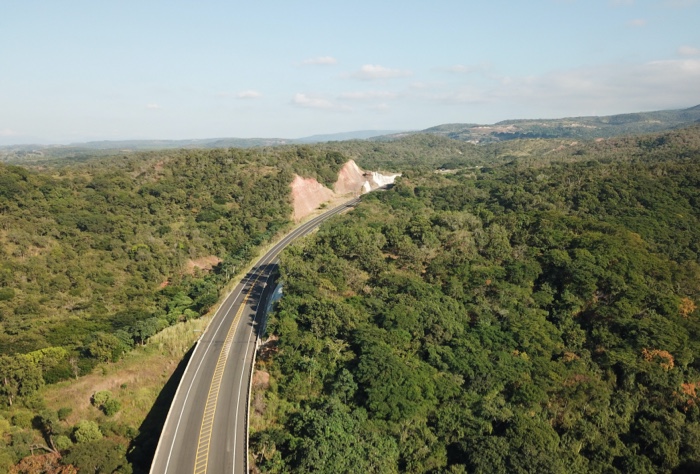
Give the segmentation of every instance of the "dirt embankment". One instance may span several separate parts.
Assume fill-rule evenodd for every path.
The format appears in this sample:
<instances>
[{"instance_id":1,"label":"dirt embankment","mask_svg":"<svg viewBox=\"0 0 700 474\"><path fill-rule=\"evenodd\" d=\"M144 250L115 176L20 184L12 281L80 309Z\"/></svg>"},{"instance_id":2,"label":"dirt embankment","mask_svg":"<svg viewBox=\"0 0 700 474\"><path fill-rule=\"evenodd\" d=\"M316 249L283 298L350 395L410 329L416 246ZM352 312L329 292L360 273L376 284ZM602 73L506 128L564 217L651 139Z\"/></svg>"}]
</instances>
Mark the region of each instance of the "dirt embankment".
<instances>
[{"instance_id":1,"label":"dirt embankment","mask_svg":"<svg viewBox=\"0 0 700 474\"><path fill-rule=\"evenodd\" d=\"M370 191L384 185L392 183L399 174L384 175L380 173L363 171L353 160L348 160L341 169L332 190L324 186L312 178L303 178L297 175L291 185L295 221L299 221L312 213L323 204L342 198L350 198Z\"/></svg>"},{"instance_id":2,"label":"dirt embankment","mask_svg":"<svg viewBox=\"0 0 700 474\"><path fill-rule=\"evenodd\" d=\"M321 184L316 180L312 178L303 178L297 175L291 185L292 189L293 207L293 218L297 221L310 214L320 206L321 204L330 200L334 197L334 192Z\"/></svg>"},{"instance_id":3,"label":"dirt embankment","mask_svg":"<svg viewBox=\"0 0 700 474\"><path fill-rule=\"evenodd\" d=\"M338 179L334 185L334 192L340 195L352 193L358 193L362 188L367 179L363 170L361 170L357 164L352 160L350 160L342 167L338 175Z\"/></svg>"},{"instance_id":4,"label":"dirt embankment","mask_svg":"<svg viewBox=\"0 0 700 474\"><path fill-rule=\"evenodd\" d=\"M186 262L185 270L184 272L191 275L195 273L195 268L202 270L206 272L210 271L213 267L219 264L222 260L218 256L214 255L209 256L201 257L197 259L191 259Z\"/></svg>"}]
</instances>

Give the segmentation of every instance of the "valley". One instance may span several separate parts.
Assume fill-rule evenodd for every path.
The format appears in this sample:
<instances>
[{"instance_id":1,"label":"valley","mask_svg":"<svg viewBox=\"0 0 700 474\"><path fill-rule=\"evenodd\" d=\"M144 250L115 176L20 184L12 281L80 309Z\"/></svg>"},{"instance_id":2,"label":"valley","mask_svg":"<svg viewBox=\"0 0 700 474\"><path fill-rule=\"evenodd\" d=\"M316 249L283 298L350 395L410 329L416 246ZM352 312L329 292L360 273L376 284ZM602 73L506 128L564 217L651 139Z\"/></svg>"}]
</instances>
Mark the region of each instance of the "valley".
<instances>
[{"instance_id":1,"label":"valley","mask_svg":"<svg viewBox=\"0 0 700 474\"><path fill-rule=\"evenodd\" d=\"M698 209L700 128L690 123L651 134L598 137L519 138L477 144L436 134L410 134L393 138L242 148L184 149L85 154L0 164L0 392L4 401L0 416L0 470L27 472L43 462L56 472L97 469L103 472L148 472L162 426L195 341L235 283L247 273L261 251L299 224L340 202L396 179L389 191L368 194L357 207L282 251L279 271L286 290L269 322L252 397L250 459L253 472L308 472L313 467L326 472L464 472L640 472L692 472L700 455L697 414L699 265Z\"/></svg>"}]
</instances>

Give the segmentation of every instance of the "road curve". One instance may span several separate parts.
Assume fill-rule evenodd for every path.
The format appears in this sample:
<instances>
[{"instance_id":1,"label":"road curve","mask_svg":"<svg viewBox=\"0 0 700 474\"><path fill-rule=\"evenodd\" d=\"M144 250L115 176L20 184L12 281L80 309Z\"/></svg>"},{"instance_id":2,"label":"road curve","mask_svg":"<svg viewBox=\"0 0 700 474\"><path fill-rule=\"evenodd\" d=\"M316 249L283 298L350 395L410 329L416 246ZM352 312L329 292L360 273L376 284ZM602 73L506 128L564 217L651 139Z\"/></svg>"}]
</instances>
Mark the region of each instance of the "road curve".
<instances>
[{"instance_id":1,"label":"road curve","mask_svg":"<svg viewBox=\"0 0 700 474\"><path fill-rule=\"evenodd\" d=\"M168 413L151 466L150 474L209 473L245 473L247 468L247 419L249 386L260 314L264 311L263 299L268 280L272 278L279 253L296 238L308 234L325 220L359 203L357 198L324 213L298 227L282 239L257 261L253 268L226 297L197 343L183 375Z\"/></svg>"}]
</instances>

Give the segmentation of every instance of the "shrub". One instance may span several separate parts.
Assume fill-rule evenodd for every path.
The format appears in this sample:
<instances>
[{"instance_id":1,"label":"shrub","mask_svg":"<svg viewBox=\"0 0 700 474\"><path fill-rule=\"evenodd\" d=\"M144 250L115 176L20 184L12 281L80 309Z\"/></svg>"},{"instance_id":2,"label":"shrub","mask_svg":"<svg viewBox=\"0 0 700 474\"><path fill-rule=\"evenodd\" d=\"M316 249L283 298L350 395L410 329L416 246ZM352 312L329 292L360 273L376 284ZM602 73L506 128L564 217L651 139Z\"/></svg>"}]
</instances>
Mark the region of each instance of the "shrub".
<instances>
[{"instance_id":1,"label":"shrub","mask_svg":"<svg viewBox=\"0 0 700 474\"><path fill-rule=\"evenodd\" d=\"M0 452L0 472L10 472L10 469L14 466L15 462L12 455L8 451L4 450Z\"/></svg>"},{"instance_id":2,"label":"shrub","mask_svg":"<svg viewBox=\"0 0 700 474\"><path fill-rule=\"evenodd\" d=\"M74 378L74 374L73 370L68 361L63 361L56 366L49 368L44 371L43 376L44 381L47 385L56 383L64 380L68 380Z\"/></svg>"},{"instance_id":3,"label":"shrub","mask_svg":"<svg viewBox=\"0 0 700 474\"><path fill-rule=\"evenodd\" d=\"M81 420L75 427L73 434L73 437L76 443L83 443L100 440L103 436L98 426L94 421L86 420Z\"/></svg>"},{"instance_id":4,"label":"shrub","mask_svg":"<svg viewBox=\"0 0 700 474\"><path fill-rule=\"evenodd\" d=\"M28 429L32 427L33 415L29 411L23 410L19 411L12 416L12 423L13 425L21 428Z\"/></svg>"},{"instance_id":5,"label":"shrub","mask_svg":"<svg viewBox=\"0 0 700 474\"><path fill-rule=\"evenodd\" d=\"M14 289L10 288L0 288L0 301L6 301L10 300L15 297L15 293Z\"/></svg>"},{"instance_id":6,"label":"shrub","mask_svg":"<svg viewBox=\"0 0 700 474\"><path fill-rule=\"evenodd\" d=\"M11 429L10 422L1 416L0 417L0 437L4 438L5 436L11 432Z\"/></svg>"},{"instance_id":7,"label":"shrub","mask_svg":"<svg viewBox=\"0 0 700 474\"><path fill-rule=\"evenodd\" d=\"M109 400L111 399L112 395L110 391L105 390L103 391L99 391L92 395L92 403L94 407L100 408Z\"/></svg>"},{"instance_id":8,"label":"shrub","mask_svg":"<svg viewBox=\"0 0 700 474\"><path fill-rule=\"evenodd\" d=\"M61 421L65 421L69 417L72 412L72 408L68 407L62 407L58 409L57 415L59 420Z\"/></svg>"},{"instance_id":9,"label":"shrub","mask_svg":"<svg viewBox=\"0 0 700 474\"><path fill-rule=\"evenodd\" d=\"M115 414L120 410L121 406L118 400L113 398L109 398L102 406L103 411L107 416L111 416Z\"/></svg>"},{"instance_id":10,"label":"shrub","mask_svg":"<svg viewBox=\"0 0 700 474\"><path fill-rule=\"evenodd\" d=\"M74 446L61 460L66 464L70 464L76 467L80 473L112 473L131 474L133 471L127 460L127 448L125 444L118 441L106 438L101 440Z\"/></svg>"},{"instance_id":11,"label":"shrub","mask_svg":"<svg viewBox=\"0 0 700 474\"><path fill-rule=\"evenodd\" d=\"M55 438L54 443L56 447L59 451L63 451L67 450L71 448L73 444L70 438L64 435L60 435Z\"/></svg>"}]
</instances>

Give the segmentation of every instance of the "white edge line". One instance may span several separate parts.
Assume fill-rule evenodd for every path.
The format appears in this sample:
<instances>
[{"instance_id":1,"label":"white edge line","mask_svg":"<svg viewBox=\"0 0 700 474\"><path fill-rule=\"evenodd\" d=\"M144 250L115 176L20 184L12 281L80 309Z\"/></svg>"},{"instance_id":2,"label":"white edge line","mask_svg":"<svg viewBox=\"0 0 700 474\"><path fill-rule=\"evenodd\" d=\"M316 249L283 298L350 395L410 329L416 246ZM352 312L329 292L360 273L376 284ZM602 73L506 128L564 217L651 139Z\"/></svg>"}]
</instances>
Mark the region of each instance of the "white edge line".
<instances>
[{"instance_id":1,"label":"white edge line","mask_svg":"<svg viewBox=\"0 0 700 474\"><path fill-rule=\"evenodd\" d=\"M184 399L176 427L172 437L172 441L165 468L163 472L167 473L177 435L185 409L188 398L197 375L205 359L206 354L211 347L213 341L226 318L233 307L233 303L229 308L225 313L214 332L202 358L193 376ZM194 358L196 352L201 346L199 342L210 328L208 325L205 330L197 341L197 345L186 367L182 377L184 379L190 367L190 363ZM153 474L153 470L161 444L159 443L155 452L150 473ZM241 280L242 287L234 298L233 302L240 296L245 285L243 283L246 277ZM234 287L222 301L222 307L234 291L235 291ZM177 397L183 384L179 384L173 402L177 399ZM166 426L173 410L169 410L164 426ZM211 321L213 322L218 314L218 309ZM175 405L172 402L171 409Z\"/></svg>"},{"instance_id":2,"label":"white edge line","mask_svg":"<svg viewBox=\"0 0 700 474\"><path fill-rule=\"evenodd\" d=\"M234 445L232 462L233 468L233 472L235 472L235 462L236 456L237 434L238 416L240 408L241 389L242 381L244 374L248 372L250 374L247 400L246 417L246 448L244 462L244 471L248 471L249 431L249 412L250 398L256 355L257 351L255 345L253 345L253 353L251 361L250 371L244 370L247 366L245 362L248 358L248 354L251 347L251 338L254 332L256 334L255 341L257 345L258 335L257 328L253 325L249 334L246 352L243 368L239 382L239 391L237 399L236 412L234 424ZM254 324L256 322L261 301L259 301L253 320ZM265 285L267 285L273 274L269 274L266 278ZM263 309L262 314L264 318L265 309ZM274 259L267 264L273 264Z\"/></svg>"},{"instance_id":3,"label":"white edge line","mask_svg":"<svg viewBox=\"0 0 700 474\"><path fill-rule=\"evenodd\" d=\"M172 441L165 468L163 472L167 473L178 432L190 392L199 371L205 359L207 352L211 348L213 340L218 333L223 323L234 306L235 301L242 293L245 287L247 274L241 280L240 284L243 284L235 297L234 297L233 302L224 315L211 337L212 341L208 344L204 354L201 359L193 376L184 399L176 427L172 437ZM190 363L195 357L195 353L201 346L199 342L207 331L211 328L208 326L197 341L197 345L186 367L182 377L184 379L190 367ZM222 301L221 309L230 298L231 294L235 292L235 288L233 288ZM257 261L253 266L253 268L260 266L268 255L266 254ZM170 418L174 404L171 404L171 408L168 413L164 426L166 426ZM183 386L183 384L179 384L174 397L173 401L178 397L180 390ZM153 460L155 461L162 444L159 443L155 452ZM284 237L288 237L293 234L297 233L297 231L306 226L301 226ZM155 463L154 461L151 467L150 474L153 474ZM212 324L218 314L219 309L217 311L212 319ZM273 246L273 250L279 244L279 243ZM279 241L284 242L284 238ZM252 278L248 278L248 280L252 280ZM277 253L275 255L276 258Z\"/></svg>"},{"instance_id":4,"label":"white edge line","mask_svg":"<svg viewBox=\"0 0 700 474\"><path fill-rule=\"evenodd\" d=\"M296 234L302 229L307 230L310 225L313 229L317 226L316 221L322 221L340 212L340 208L350 207L359 202L359 198L355 198L338 206L298 227L281 239L278 243L273 245L272 250L293 235L290 241L285 244L283 248L300 236ZM190 392L200 368L209 349L212 345L210 341L190 383L187 391L173 436L165 468L163 472L167 473L177 435L184 411ZM201 345L199 343L211 326L207 326L200 337L196 342L196 346L184 371L182 377L183 380L191 367L190 362L195 359L195 355ZM160 442L162 438L162 433L161 433L149 472L149 474L154 474L155 463L162 446ZM210 324L213 323L220 310L235 290L235 286L226 296L222 301L222 305L215 313ZM233 302L212 335L212 341L220 329L228 314L233 307ZM171 404L163 426L165 430L173 412L174 403ZM173 402L177 399L184 384L179 384L173 399ZM267 253L257 261L253 266L253 268L260 265L262 261L266 259ZM246 428L246 468L247 466L248 436L248 428ZM238 298L244 289L244 283L233 301L234 302ZM280 252L276 252L272 261L275 259ZM241 284L243 283L247 275L241 279ZM250 411L248 406L246 418L249 418L248 411ZM254 366L251 370L251 385L252 383L252 372ZM235 447L234 449L234 460L235 458Z\"/></svg>"},{"instance_id":5,"label":"white edge line","mask_svg":"<svg viewBox=\"0 0 700 474\"><path fill-rule=\"evenodd\" d=\"M246 446L244 464L244 470L248 473L249 440L250 406L253 377L257 352L257 344L260 332L256 331L256 337L251 364L246 411ZM348 207L351 202L357 203L360 200L355 200L344 203L301 226L297 229L305 228L305 231L300 235L293 237L285 247L298 238L306 235L327 219L341 212L341 208ZM235 473L235 459L237 431L234 426L234 441L233 460L232 465ZM240 401L240 388L241 382L239 382L239 391L236 411L235 426L237 424ZM268 264L272 263L276 260L283 249L279 250ZM247 360L247 353L250 348L250 335L252 335L252 329L249 337L245 360ZM273 274L271 273L266 279L266 285ZM266 311L263 311L262 315L263 319L267 316ZM313 221L315 225L308 225ZM242 381L243 375L243 371L240 380ZM317 224L315 220L321 220ZM255 319L257 319L257 310Z\"/></svg>"}]
</instances>

